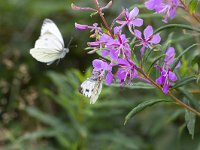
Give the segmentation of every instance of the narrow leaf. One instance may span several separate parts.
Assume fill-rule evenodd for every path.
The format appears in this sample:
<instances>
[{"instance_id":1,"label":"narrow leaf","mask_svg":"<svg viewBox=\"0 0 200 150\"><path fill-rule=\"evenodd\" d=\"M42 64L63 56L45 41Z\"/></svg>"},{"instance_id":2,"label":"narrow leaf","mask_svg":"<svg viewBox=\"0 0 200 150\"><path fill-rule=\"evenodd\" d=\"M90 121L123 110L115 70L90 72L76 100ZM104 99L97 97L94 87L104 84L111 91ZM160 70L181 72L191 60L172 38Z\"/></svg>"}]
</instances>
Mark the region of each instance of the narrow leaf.
<instances>
[{"instance_id":1,"label":"narrow leaf","mask_svg":"<svg viewBox=\"0 0 200 150\"><path fill-rule=\"evenodd\" d=\"M176 67L183 55L189 51L190 50L198 44L194 44L190 46L179 54L179 55L175 60L171 68L172 72L173 71L175 67Z\"/></svg>"},{"instance_id":2,"label":"narrow leaf","mask_svg":"<svg viewBox=\"0 0 200 150\"><path fill-rule=\"evenodd\" d=\"M154 89L154 86L151 85L147 83L141 82L135 82L137 83L129 84L128 84L124 86L123 87L131 89ZM111 86L116 87L121 87L120 83L115 83L111 84Z\"/></svg>"},{"instance_id":3,"label":"narrow leaf","mask_svg":"<svg viewBox=\"0 0 200 150\"><path fill-rule=\"evenodd\" d=\"M196 117L195 114L190 111L189 112L186 108L185 111L185 120L187 127L188 130L190 135L192 136L192 140L194 138L194 134L195 128ZM185 98L184 97L184 101L189 104L189 101Z\"/></svg>"},{"instance_id":4,"label":"narrow leaf","mask_svg":"<svg viewBox=\"0 0 200 150\"><path fill-rule=\"evenodd\" d=\"M175 85L171 88L174 89L180 87L193 82L197 80L198 79L194 76L192 76L184 78L177 82L175 83L177 84L173 84Z\"/></svg>"},{"instance_id":5,"label":"narrow leaf","mask_svg":"<svg viewBox=\"0 0 200 150\"><path fill-rule=\"evenodd\" d=\"M165 54L158 56L152 63L149 67L147 71L149 73L153 67L156 62L165 56L167 55Z\"/></svg>"},{"instance_id":6,"label":"narrow leaf","mask_svg":"<svg viewBox=\"0 0 200 150\"><path fill-rule=\"evenodd\" d=\"M146 108L158 103L163 102L173 102L168 100L162 99L157 99L155 100L149 100L141 103L135 107L126 115L124 124L126 124L129 119L134 116L138 113L145 109Z\"/></svg>"},{"instance_id":7,"label":"narrow leaf","mask_svg":"<svg viewBox=\"0 0 200 150\"><path fill-rule=\"evenodd\" d=\"M28 107L25 109L27 113L31 116L36 118L45 124L49 125L56 128L61 128L59 129L63 128L66 129L66 127L61 125L63 125L63 123L59 120L57 119L59 118L54 117L44 113L44 112L41 111L33 107Z\"/></svg>"},{"instance_id":8,"label":"narrow leaf","mask_svg":"<svg viewBox=\"0 0 200 150\"><path fill-rule=\"evenodd\" d=\"M197 9L198 4L198 0L192 0L189 4L189 10L191 14L195 13Z\"/></svg>"},{"instance_id":9,"label":"narrow leaf","mask_svg":"<svg viewBox=\"0 0 200 150\"><path fill-rule=\"evenodd\" d=\"M199 68L200 66L200 55L197 55L197 57L196 55L192 61L192 65L198 64Z\"/></svg>"},{"instance_id":10,"label":"narrow leaf","mask_svg":"<svg viewBox=\"0 0 200 150\"><path fill-rule=\"evenodd\" d=\"M192 26L181 24L170 24L163 26L155 30L154 33L155 34L163 30L170 28L179 28L189 30L200 32L200 29L192 27Z\"/></svg>"},{"instance_id":11,"label":"narrow leaf","mask_svg":"<svg viewBox=\"0 0 200 150\"><path fill-rule=\"evenodd\" d=\"M187 91L189 90L182 88L184 87L180 87L176 89L183 94L187 99L189 102L190 100L190 104L197 110L200 111L200 105L198 101L193 97L194 96Z\"/></svg>"}]
</instances>

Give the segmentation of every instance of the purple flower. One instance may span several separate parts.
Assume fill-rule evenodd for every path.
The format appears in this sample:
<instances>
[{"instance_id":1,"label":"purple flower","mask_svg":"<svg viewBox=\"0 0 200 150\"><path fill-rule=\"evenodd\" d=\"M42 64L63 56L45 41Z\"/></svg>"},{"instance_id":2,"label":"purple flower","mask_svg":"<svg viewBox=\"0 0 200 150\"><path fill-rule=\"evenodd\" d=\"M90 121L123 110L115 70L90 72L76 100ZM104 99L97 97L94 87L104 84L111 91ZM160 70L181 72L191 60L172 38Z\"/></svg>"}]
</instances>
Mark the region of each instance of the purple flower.
<instances>
[{"instance_id":1,"label":"purple flower","mask_svg":"<svg viewBox=\"0 0 200 150\"><path fill-rule=\"evenodd\" d=\"M101 43L105 44L104 46L104 50L102 51L103 57L108 56L106 55L110 55L112 59L117 59L121 54L123 58L128 57L126 58L130 58L130 54L131 52L128 42L129 42L125 35L126 34L117 34L116 37L118 38L114 39L110 36L104 33L100 38L100 43L103 44Z\"/></svg>"},{"instance_id":2,"label":"purple flower","mask_svg":"<svg viewBox=\"0 0 200 150\"><path fill-rule=\"evenodd\" d=\"M112 83L113 78L112 69L112 65L107 63L107 62L97 59L94 59L92 63L94 68L93 69L93 74L98 73L100 73L101 77L102 76L106 75L104 74L107 73L106 78L106 84L109 85Z\"/></svg>"},{"instance_id":3,"label":"purple flower","mask_svg":"<svg viewBox=\"0 0 200 150\"><path fill-rule=\"evenodd\" d=\"M117 63L119 67L120 65L120 67L117 72L116 74L120 81L122 85L123 85L126 80L129 79L129 82L134 78L138 77L138 74L135 68L135 63L132 61L128 59L121 59L121 58L116 61L118 61Z\"/></svg>"},{"instance_id":4,"label":"purple flower","mask_svg":"<svg viewBox=\"0 0 200 150\"><path fill-rule=\"evenodd\" d=\"M136 18L139 13L139 9L136 7L131 11L129 12L127 8L125 11L125 21L117 20L116 22L122 25L120 26L122 27L126 25L127 25L131 33L132 31L132 27L136 27L135 26L139 27L143 25L143 19L139 18Z\"/></svg>"},{"instance_id":5,"label":"purple flower","mask_svg":"<svg viewBox=\"0 0 200 150\"><path fill-rule=\"evenodd\" d=\"M148 26L145 28L143 33L144 37L142 37L142 33L138 30L136 30L135 28L134 33L137 39L141 41L141 42L138 46L142 45L142 47L140 51L141 52L141 56L145 55L144 54L145 48L149 48L151 49L153 44L158 44L161 40L161 38L159 34L157 34L153 35L153 30L152 26L148 25L150 26Z\"/></svg>"},{"instance_id":6,"label":"purple flower","mask_svg":"<svg viewBox=\"0 0 200 150\"><path fill-rule=\"evenodd\" d=\"M176 14L176 10L179 5L180 7L180 3L179 0L150 0L146 2L145 5L147 8L147 9L151 10L155 10L157 14L158 13L166 15L165 16L163 20L163 22L167 23L168 19L168 18L172 19L174 18Z\"/></svg>"},{"instance_id":7,"label":"purple flower","mask_svg":"<svg viewBox=\"0 0 200 150\"><path fill-rule=\"evenodd\" d=\"M170 85L170 81L175 82L177 79L176 74L175 76L175 72L174 74L170 69L166 70L165 70L162 68L158 69L160 70L160 74L161 74L159 78L156 79L156 82L161 85L163 85L163 89L162 87L163 93L167 94L169 90Z\"/></svg>"},{"instance_id":8,"label":"purple flower","mask_svg":"<svg viewBox=\"0 0 200 150\"><path fill-rule=\"evenodd\" d=\"M159 84L163 86L163 88L162 89L165 94L168 93L170 85L170 82L175 82L177 79L176 74L171 71L170 67L173 63L175 59L175 49L173 47L169 47L166 52L166 55L164 59L164 63L162 67L162 68L157 65L155 66L160 72L160 78L159 76L156 80L156 82ZM176 68L180 67L180 62L176 67Z\"/></svg>"},{"instance_id":9,"label":"purple flower","mask_svg":"<svg viewBox=\"0 0 200 150\"><path fill-rule=\"evenodd\" d=\"M157 8L159 8L162 3L162 0L147 0L149 1L145 2L145 7L150 10L155 10L153 9L157 10Z\"/></svg>"},{"instance_id":10,"label":"purple flower","mask_svg":"<svg viewBox=\"0 0 200 150\"><path fill-rule=\"evenodd\" d=\"M166 52L166 55L164 61L164 65L167 67L171 67L171 66L173 63L175 59L175 49L173 47L169 47ZM181 64L180 61L176 66L175 68L179 68Z\"/></svg>"}]
</instances>

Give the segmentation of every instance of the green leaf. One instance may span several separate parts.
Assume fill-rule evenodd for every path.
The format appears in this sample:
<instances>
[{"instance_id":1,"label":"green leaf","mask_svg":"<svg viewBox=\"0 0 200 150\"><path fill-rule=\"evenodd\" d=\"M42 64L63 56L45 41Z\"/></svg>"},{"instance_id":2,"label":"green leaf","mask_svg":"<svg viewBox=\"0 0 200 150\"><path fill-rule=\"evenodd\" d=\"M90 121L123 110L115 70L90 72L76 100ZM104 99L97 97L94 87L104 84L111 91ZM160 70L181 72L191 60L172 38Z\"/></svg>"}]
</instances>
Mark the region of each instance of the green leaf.
<instances>
[{"instance_id":1,"label":"green leaf","mask_svg":"<svg viewBox=\"0 0 200 150\"><path fill-rule=\"evenodd\" d=\"M189 10L191 14L195 13L197 9L198 4L198 0L191 0L191 2L189 4Z\"/></svg>"},{"instance_id":2,"label":"green leaf","mask_svg":"<svg viewBox=\"0 0 200 150\"><path fill-rule=\"evenodd\" d=\"M162 31L163 30L170 28L179 28L189 30L196 31L200 33L200 29L196 28L193 27L188 25L182 24L169 24L164 26L163 26L155 30L154 33L155 34Z\"/></svg>"},{"instance_id":3,"label":"green leaf","mask_svg":"<svg viewBox=\"0 0 200 150\"><path fill-rule=\"evenodd\" d=\"M126 115L124 124L126 124L129 119L134 116L138 113L145 109L146 108L158 103L163 102L173 102L168 100L162 99L155 99L157 100L153 99L153 100L149 100L141 103L135 107Z\"/></svg>"},{"instance_id":4,"label":"green leaf","mask_svg":"<svg viewBox=\"0 0 200 150\"><path fill-rule=\"evenodd\" d=\"M53 127L57 128L57 129L59 128L66 129L66 126L63 126L64 123L63 123L55 117L49 115L44 113L44 112L41 111L33 107L28 107L25 109L27 113L31 116L36 118L42 122Z\"/></svg>"},{"instance_id":5,"label":"green leaf","mask_svg":"<svg viewBox=\"0 0 200 150\"><path fill-rule=\"evenodd\" d=\"M19 143L25 141L32 141L43 138L55 137L57 135L62 133L61 131L50 128L51 129L42 129L28 133L25 133L23 136L19 137L19 139L15 142Z\"/></svg>"},{"instance_id":6,"label":"green leaf","mask_svg":"<svg viewBox=\"0 0 200 150\"><path fill-rule=\"evenodd\" d=\"M166 54L162 54L164 55L161 55L154 59L154 60L150 66L149 67L147 71L149 73L153 67L156 62L165 56L166 56Z\"/></svg>"},{"instance_id":7,"label":"green leaf","mask_svg":"<svg viewBox=\"0 0 200 150\"><path fill-rule=\"evenodd\" d=\"M176 66L179 62L183 55L186 53L198 44L194 44L190 46L179 54L179 55L175 60L171 68L172 72Z\"/></svg>"},{"instance_id":8,"label":"green leaf","mask_svg":"<svg viewBox=\"0 0 200 150\"><path fill-rule=\"evenodd\" d=\"M155 87L147 83L141 82L137 82L135 83L131 84L133 85L129 84L124 86L125 88L134 89L154 89ZM121 87L120 83L115 83L111 84L111 86L116 87Z\"/></svg>"},{"instance_id":9,"label":"green leaf","mask_svg":"<svg viewBox=\"0 0 200 150\"><path fill-rule=\"evenodd\" d=\"M197 77L195 76L192 76L184 78L177 82L175 83L177 84L173 84L175 85L171 88L174 89L180 87L195 81L197 80Z\"/></svg>"},{"instance_id":10,"label":"green leaf","mask_svg":"<svg viewBox=\"0 0 200 150\"><path fill-rule=\"evenodd\" d=\"M192 61L192 65L198 64L199 68L200 66L200 55L197 55L197 57L196 55Z\"/></svg>"},{"instance_id":11,"label":"green leaf","mask_svg":"<svg viewBox=\"0 0 200 150\"><path fill-rule=\"evenodd\" d=\"M186 108L185 110L185 120L187 127L188 130L190 135L191 135L193 140L194 137L195 125L196 119L196 115L190 111L189 112ZM185 97L184 99L185 103L189 104L189 102Z\"/></svg>"},{"instance_id":12,"label":"green leaf","mask_svg":"<svg viewBox=\"0 0 200 150\"><path fill-rule=\"evenodd\" d=\"M183 94L187 99L188 100L189 100L191 105L197 110L200 111L200 105L198 101L193 97L194 96L187 91L189 90L182 88L184 87L180 87L176 89Z\"/></svg>"}]
</instances>

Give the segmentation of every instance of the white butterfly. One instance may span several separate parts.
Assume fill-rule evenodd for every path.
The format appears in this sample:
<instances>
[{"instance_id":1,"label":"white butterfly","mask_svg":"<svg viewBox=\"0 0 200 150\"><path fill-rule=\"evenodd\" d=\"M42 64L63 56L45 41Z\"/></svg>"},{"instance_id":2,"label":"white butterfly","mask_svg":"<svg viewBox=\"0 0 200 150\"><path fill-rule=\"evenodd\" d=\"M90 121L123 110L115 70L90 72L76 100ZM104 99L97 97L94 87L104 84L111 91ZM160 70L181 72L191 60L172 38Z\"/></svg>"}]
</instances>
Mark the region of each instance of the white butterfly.
<instances>
[{"instance_id":1,"label":"white butterfly","mask_svg":"<svg viewBox=\"0 0 200 150\"><path fill-rule=\"evenodd\" d=\"M100 94L102 89L102 85L103 81L102 80L102 76L100 76L92 75L92 76L88 78L80 85L79 90L80 93L89 98L90 98L90 104L94 104L97 100Z\"/></svg>"},{"instance_id":2,"label":"white butterfly","mask_svg":"<svg viewBox=\"0 0 200 150\"><path fill-rule=\"evenodd\" d=\"M55 23L51 20L49 19L45 19L43 22L42 28L41 29L41 33L39 38L35 43L35 44L34 48L30 49L30 53L36 60L47 64L48 65L52 64L55 60L63 58L69 51L69 49L68 48L64 48L64 42L61 34L58 28Z\"/></svg>"}]
</instances>

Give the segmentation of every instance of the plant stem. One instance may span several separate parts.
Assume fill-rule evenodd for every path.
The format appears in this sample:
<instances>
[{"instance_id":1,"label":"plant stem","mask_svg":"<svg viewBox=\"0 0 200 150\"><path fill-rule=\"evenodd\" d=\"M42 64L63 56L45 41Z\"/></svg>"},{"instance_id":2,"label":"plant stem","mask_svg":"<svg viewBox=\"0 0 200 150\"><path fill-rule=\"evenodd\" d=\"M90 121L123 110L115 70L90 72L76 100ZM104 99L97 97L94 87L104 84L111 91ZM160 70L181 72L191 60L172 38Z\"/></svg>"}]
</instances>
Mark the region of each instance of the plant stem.
<instances>
[{"instance_id":1,"label":"plant stem","mask_svg":"<svg viewBox=\"0 0 200 150\"><path fill-rule=\"evenodd\" d=\"M183 1L184 0L179 0L180 2L183 6L185 11L193 17L196 21L200 23L200 18L196 15L193 13L191 14L188 7L187 7Z\"/></svg>"},{"instance_id":2,"label":"plant stem","mask_svg":"<svg viewBox=\"0 0 200 150\"><path fill-rule=\"evenodd\" d=\"M187 109L200 117L200 112L199 112L191 107L187 105L177 98L170 92L172 91L170 91L166 94L169 96L181 106ZM97 11L101 18L104 24L112 37L114 37L114 36L111 31L111 29L108 25L106 20L102 14L101 9L99 5L99 4L98 0L94 0L94 3L95 1ZM135 68L135 69L143 75L144 77L145 78L158 89L162 91L162 87L159 85L147 75L146 74L142 69L137 67L136 65ZM180 0L183 4L186 10L188 10L188 13L189 11L183 2ZM199 19L199 22L197 18L197 20L199 23L200 21Z\"/></svg>"},{"instance_id":3,"label":"plant stem","mask_svg":"<svg viewBox=\"0 0 200 150\"><path fill-rule=\"evenodd\" d=\"M200 116L200 112L199 112L196 110L187 105L177 98L170 92L172 91L170 91L166 94L169 96L180 105L185 108L197 115ZM162 87L159 85L147 75L145 73L141 68L135 67L135 69L139 72L148 80L157 88L162 91Z\"/></svg>"},{"instance_id":4,"label":"plant stem","mask_svg":"<svg viewBox=\"0 0 200 150\"><path fill-rule=\"evenodd\" d=\"M94 1L96 5L96 9L103 22L111 36L114 37L113 33L112 33L111 29L107 23L107 22L103 15L102 14L102 13L98 0L94 0Z\"/></svg>"}]
</instances>

